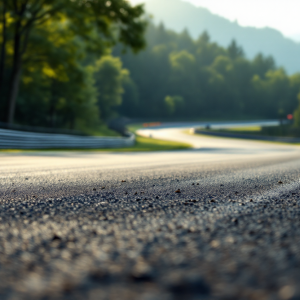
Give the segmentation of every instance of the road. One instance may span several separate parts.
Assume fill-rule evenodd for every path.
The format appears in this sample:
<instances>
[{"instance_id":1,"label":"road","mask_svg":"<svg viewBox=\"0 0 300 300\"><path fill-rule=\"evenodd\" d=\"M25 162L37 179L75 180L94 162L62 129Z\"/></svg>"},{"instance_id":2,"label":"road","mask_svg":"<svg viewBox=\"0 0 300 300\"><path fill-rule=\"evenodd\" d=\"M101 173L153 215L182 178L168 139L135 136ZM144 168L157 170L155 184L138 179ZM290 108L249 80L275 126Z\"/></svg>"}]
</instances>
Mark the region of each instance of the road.
<instances>
[{"instance_id":1,"label":"road","mask_svg":"<svg viewBox=\"0 0 300 300\"><path fill-rule=\"evenodd\" d=\"M192 143L194 150L148 153L33 152L29 153L1 154L0 159L0 279L0 299L201 299L300 299L300 208L300 152L298 146L187 135L177 128L145 130L142 134Z\"/></svg>"}]
</instances>

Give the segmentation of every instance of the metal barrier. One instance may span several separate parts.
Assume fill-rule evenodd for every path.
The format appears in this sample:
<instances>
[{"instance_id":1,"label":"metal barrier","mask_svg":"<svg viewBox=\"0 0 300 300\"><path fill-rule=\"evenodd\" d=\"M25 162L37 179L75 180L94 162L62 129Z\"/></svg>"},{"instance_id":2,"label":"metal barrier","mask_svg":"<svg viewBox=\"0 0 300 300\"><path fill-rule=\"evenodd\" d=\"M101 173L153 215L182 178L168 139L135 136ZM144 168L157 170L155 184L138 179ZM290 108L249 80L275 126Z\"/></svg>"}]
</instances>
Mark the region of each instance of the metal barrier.
<instances>
[{"instance_id":1,"label":"metal barrier","mask_svg":"<svg viewBox=\"0 0 300 300\"><path fill-rule=\"evenodd\" d=\"M85 136L81 136L62 134L39 133L33 132L29 132L5 129L0 129L0 149L60 149L71 148L90 149L113 148L120 148L133 146L135 143L135 135L130 133L129 133L127 137L103 137Z\"/></svg>"}]
</instances>

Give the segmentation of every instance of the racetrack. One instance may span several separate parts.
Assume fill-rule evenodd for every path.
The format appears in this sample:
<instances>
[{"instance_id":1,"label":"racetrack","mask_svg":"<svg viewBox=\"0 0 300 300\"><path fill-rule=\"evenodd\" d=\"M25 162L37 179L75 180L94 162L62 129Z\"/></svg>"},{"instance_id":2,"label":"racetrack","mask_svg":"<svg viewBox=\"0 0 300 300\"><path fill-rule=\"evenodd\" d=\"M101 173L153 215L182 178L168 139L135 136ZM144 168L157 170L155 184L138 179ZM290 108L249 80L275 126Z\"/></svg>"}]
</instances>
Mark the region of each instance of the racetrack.
<instances>
[{"instance_id":1,"label":"racetrack","mask_svg":"<svg viewBox=\"0 0 300 300\"><path fill-rule=\"evenodd\" d=\"M0 253L0 299L279 299L299 299L300 263L300 182L300 152L297 146L252 141L194 136L182 133L183 128L143 130L144 135L190 143L195 149L186 151L139 153L38 152L13 154L2 153L0 157L1 228Z\"/></svg>"}]
</instances>

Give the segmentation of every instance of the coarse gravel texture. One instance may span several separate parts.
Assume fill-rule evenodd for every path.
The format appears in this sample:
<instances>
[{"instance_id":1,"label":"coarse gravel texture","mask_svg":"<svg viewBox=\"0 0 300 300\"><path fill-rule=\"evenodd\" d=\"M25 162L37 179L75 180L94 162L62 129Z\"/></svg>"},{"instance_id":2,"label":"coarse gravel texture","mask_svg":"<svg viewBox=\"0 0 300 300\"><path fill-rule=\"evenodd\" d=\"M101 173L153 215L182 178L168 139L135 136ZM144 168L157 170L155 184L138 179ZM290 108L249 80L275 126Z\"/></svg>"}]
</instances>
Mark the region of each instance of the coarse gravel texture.
<instances>
[{"instance_id":1,"label":"coarse gravel texture","mask_svg":"<svg viewBox=\"0 0 300 300\"><path fill-rule=\"evenodd\" d=\"M2 176L0 186L0 299L158 299L300 299L300 181L300 156L272 159L172 165L141 168L103 170L99 169L39 174L23 172Z\"/></svg>"}]
</instances>

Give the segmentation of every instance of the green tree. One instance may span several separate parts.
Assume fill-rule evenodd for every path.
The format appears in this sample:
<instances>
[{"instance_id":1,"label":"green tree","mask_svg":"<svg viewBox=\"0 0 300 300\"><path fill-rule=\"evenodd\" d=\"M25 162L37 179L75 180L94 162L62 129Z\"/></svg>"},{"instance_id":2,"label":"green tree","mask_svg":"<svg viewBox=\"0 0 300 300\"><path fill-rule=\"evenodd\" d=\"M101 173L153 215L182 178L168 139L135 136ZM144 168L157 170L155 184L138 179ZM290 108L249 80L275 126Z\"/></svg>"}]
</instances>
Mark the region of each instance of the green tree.
<instances>
[{"instance_id":1,"label":"green tree","mask_svg":"<svg viewBox=\"0 0 300 300\"><path fill-rule=\"evenodd\" d=\"M290 76L289 80L288 97L289 101L286 102L286 110L288 114L292 113L294 110L298 105L298 100L300 96L300 73L293 74L295 75Z\"/></svg>"},{"instance_id":2,"label":"green tree","mask_svg":"<svg viewBox=\"0 0 300 300\"><path fill-rule=\"evenodd\" d=\"M68 75L57 77L53 76L52 70L48 68L45 69L35 68L28 70L23 74L16 112L16 118L19 123L56 128L65 128L86 131L99 126L99 113L97 103L97 91L95 87L94 74L94 69L90 66L84 67L79 64L70 64L65 66L60 70Z\"/></svg>"},{"instance_id":3,"label":"green tree","mask_svg":"<svg viewBox=\"0 0 300 300\"><path fill-rule=\"evenodd\" d=\"M167 111L169 115L173 115L176 111L177 110L181 111L180 110L184 107L184 99L180 96L166 96L164 100L165 100L165 103Z\"/></svg>"},{"instance_id":4,"label":"green tree","mask_svg":"<svg viewBox=\"0 0 300 300\"><path fill-rule=\"evenodd\" d=\"M275 68L275 63L273 58L271 57L264 57L260 52L253 60L252 64L253 72L261 77L264 77L269 70L274 70Z\"/></svg>"},{"instance_id":5,"label":"green tree","mask_svg":"<svg viewBox=\"0 0 300 300\"><path fill-rule=\"evenodd\" d=\"M184 50L179 52L174 52L170 54L170 58L171 72L170 76L169 85L170 93L177 95L181 95L185 100L185 105L182 107L181 114L187 114L190 109L198 110L199 106L199 91L200 87L197 81L197 74L196 61L195 56L187 51Z\"/></svg>"},{"instance_id":6,"label":"green tree","mask_svg":"<svg viewBox=\"0 0 300 300\"><path fill-rule=\"evenodd\" d=\"M162 118L168 116L184 118L216 117L229 118L243 117L278 118L278 109L284 109L285 112L293 112L297 106L296 96L300 90L300 74L289 76L282 70L277 68L272 57L266 57L259 54L252 60L247 59L244 55L242 50L234 40L229 47L225 48L211 41L206 31L196 40L190 39L188 32L178 33L168 30L161 24L156 27L151 23L146 33L148 48L136 56L131 53L122 53L119 47L115 48L114 55L121 57L125 68L130 71L131 78L135 85L139 96L133 117ZM174 109L172 98L166 98L166 95L181 95L184 99L184 105L179 109ZM124 111L119 109L120 115Z\"/></svg>"},{"instance_id":7,"label":"green tree","mask_svg":"<svg viewBox=\"0 0 300 300\"><path fill-rule=\"evenodd\" d=\"M242 48L238 46L235 40L232 40L232 41L227 50L228 52L229 57L234 60L235 59L242 57L244 57L244 52Z\"/></svg>"},{"instance_id":8,"label":"green tree","mask_svg":"<svg viewBox=\"0 0 300 300\"><path fill-rule=\"evenodd\" d=\"M45 126L78 129L78 123L84 124L83 120L85 115L90 127L92 122L99 119L95 103L96 99L96 91L94 85L93 77L91 73L92 68L83 66L82 61L87 45L82 40L77 38L69 27L63 26L60 21L45 23L44 26L35 30L31 36L32 41L28 46L28 53L33 53L24 55L24 59L22 77L19 96L17 100L16 119L19 123L40 126ZM91 113L91 108L88 115L84 113L91 106L96 113Z\"/></svg>"},{"instance_id":9,"label":"green tree","mask_svg":"<svg viewBox=\"0 0 300 300\"><path fill-rule=\"evenodd\" d=\"M275 70L271 70L266 73L265 78L262 78L257 75L254 76L252 82L255 94L254 94L257 101L257 109L266 117L271 117L275 118L279 117L278 112L281 111L287 112L286 108L291 100L291 96L289 92L290 88L290 80L283 69L279 69Z\"/></svg>"},{"instance_id":10,"label":"green tree","mask_svg":"<svg viewBox=\"0 0 300 300\"><path fill-rule=\"evenodd\" d=\"M121 104L118 108L118 113L124 115L128 117L133 117L137 115L138 115L139 98L139 94L137 85L136 84L132 79L128 70L123 70L122 73L122 84L124 91Z\"/></svg>"},{"instance_id":11,"label":"green tree","mask_svg":"<svg viewBox=\"0 0 300 300\"><path fill-rule=\"evenodd\" d=\"M298 97L298 102L299 104L295 111L294 112L294 124L296 127L300 127L300 91L298 95L297 99Z\"/></svg>"},{"instance_id":12,"label":"green tree","mask_svg":"<svg viewBox=\"0 0 300 300\"><path fill-rule=\"evenodd\" d=\"M0 87L3 82L3 70L5 67L5 54L11 51L11 58L7 67L11 69L11 74L9 82L7 109L7 122L12 123L14 116L16 101L18 95L21 76L24 63L24 58L28 53L28 49L33 40L31 38L35 31L50 22L61 22L62 28L69 27L79 39L80 38L90 46L86 47L91 51L98 51L102 49L104 40L106 45L111 45L117 41L129 46L136 50L144 47L143 32L145 28L145 23L141 18L143 13L143 9L141 5L133 7L126 0L116 0L112 1L100 0L83 1L79 0L70 1L64 0L60 1L52 0L5 0L0 3L1 17L1 29L2 43L0 59Z\"/></svg>"},{"instance_id":13,"label":"green tree","mask_svg":"<svg viewBox=\"0 0 300 300\"><path fill-rule=\"evenodd\" d=\"M98 89L98 104L101 114L102 118L106 120L114 114L114 109L122 104L122 94L124 93L123 84L124 77L128 77L128 71L123 69L122 68L122 64L121 59L110 56L104 56L96 62L95 73L96 85Z\"/></svg>"}]
</instances>

